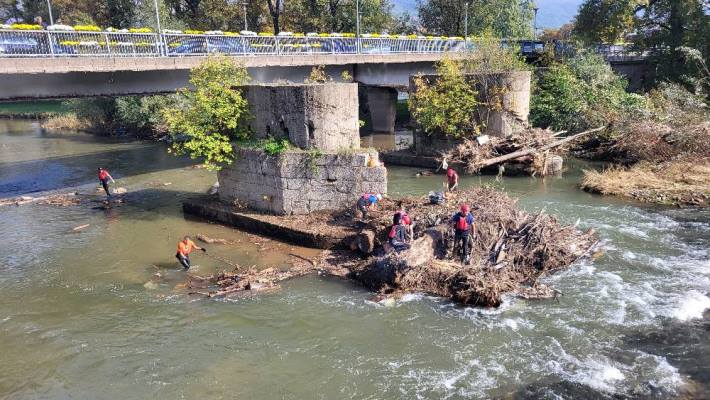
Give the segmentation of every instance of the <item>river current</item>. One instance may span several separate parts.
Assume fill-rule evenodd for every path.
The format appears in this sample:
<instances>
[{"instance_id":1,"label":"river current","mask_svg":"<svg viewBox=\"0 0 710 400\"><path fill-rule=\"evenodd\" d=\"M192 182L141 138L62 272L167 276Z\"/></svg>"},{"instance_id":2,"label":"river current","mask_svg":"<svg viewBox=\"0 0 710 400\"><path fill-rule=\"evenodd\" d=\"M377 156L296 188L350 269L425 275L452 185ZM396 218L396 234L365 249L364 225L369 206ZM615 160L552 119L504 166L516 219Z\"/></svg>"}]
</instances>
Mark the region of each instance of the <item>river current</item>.
<instances>
[{"instance_id":1,"label":"river current","mask_svg":"<svg viewBox=\"0 0 710 400\"><path fill-rule=\"evenodd\" d=\"M370 293L347 282L315 276L287 281L277 293L229 300L204 300L173 292L184 276L174 257L176 241L183 235L201 233L237 241L235 246L208 245L211 252L244 265L286 265L290 253L312 256L316 252L251 236L223 226L184 217L179 202L190 194L207 190L215 181L215 173L193 167L192 160L172 157L160 143L98 138L82 134L47 134L31 121L0 121L0 198L94 184L96 166L108 167L120 186L133 187L124 205L104 211L96 195L96 206L0 206L0 399L104 399L127 398L182 399L279 399L658 398L710 398L710 219L710 212L653 207L587 194L577 189L582 168L594 168L590 163L572 162L561 179L465 177L462 185L494 184L518 199L521 207L530 211L545 210L565 222L598 231L602 256L578 262L568 270L545 279L564 294L556 300L536 301L509 299L498 309L467 308L422 295L408 295L391 306L370 302ZM422 194L441 186L441 176L415 177L416 169L389 167L389 195ZM202 275L226 268L220 261L197 254L192 258Z\"/></svg>"}]
</instances>

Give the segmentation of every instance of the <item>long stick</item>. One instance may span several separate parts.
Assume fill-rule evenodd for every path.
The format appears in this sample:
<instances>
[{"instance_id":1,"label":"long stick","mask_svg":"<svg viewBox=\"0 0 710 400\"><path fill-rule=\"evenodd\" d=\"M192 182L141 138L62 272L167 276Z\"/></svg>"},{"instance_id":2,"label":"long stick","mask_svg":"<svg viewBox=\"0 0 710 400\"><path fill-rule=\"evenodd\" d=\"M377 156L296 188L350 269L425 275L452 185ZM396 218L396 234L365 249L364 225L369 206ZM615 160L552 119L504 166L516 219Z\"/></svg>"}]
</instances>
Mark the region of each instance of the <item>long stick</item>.
<instances>
[{"instance_id":1,"label":"long stick","mask_svg":"<svg viewBox=\"0 0 710 400\"><path fill-rule=\"evenodd\" d=\"M210 254L206 252L204 254L212 258L222 262L234 268L235 271L240 269L242 268L240 265L233 263L230 261L218 256Z\"/></svg>"},{"instance_id":2,"label":"long stick","mask_svg":"<svg viewBox=\"0 0 710 400\"><path fill-rule=\"evenodd\" d=\"M475 165L478 168L482 168L525 156L550 149L554 148L588 134L600 131L607 127L604 126L578 133L560 140L550 143L539 148L531 148L514 152L501 156L485 160Z\"/></svg>"}]
</instances>

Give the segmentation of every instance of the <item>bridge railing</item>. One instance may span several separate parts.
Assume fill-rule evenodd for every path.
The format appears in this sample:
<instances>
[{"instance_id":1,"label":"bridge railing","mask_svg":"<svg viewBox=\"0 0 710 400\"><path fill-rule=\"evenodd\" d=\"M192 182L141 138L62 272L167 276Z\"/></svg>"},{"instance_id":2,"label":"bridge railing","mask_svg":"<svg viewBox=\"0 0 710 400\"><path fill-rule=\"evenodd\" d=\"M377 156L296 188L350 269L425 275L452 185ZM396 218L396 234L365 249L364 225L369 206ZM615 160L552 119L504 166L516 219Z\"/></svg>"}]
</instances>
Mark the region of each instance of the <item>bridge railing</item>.
<instances>
[{"instance_id":1,"label":"bridge railing","mask_svg":"<svg viewBox=\"0 0 710 400\"><path fill-rule=\"evenodd\" d=\"M0 30L0 57L70 57L93 56L130 57L161 56L165 57L198 56L217 53L239 56L260 55L323 54L379 54L402 53L437 53L466 50L465 41L459 38L383 38L365 37L358 39L351 37L289 36L250 36L228 35L97 32L63 31L34 31Z\"/></svg>"},{"instance_id":2,"label":"bridge railing","mask_svg":"<svg viewBox=\"0 0 710 400\"><path fill-rule=\"evenodd\" d=\"M377 54L458 52L477 49L477 41L459 38L387 37L371 37L367 34L359 39L352 37L318 36L243 36L233 34L199 34L96 32L68 31L36 31L0 30L0 58L13 57L80 57L84 56L127 57L168 57L201 56L217 53L238 56L318 54ZM648 56L650 52L639 52L626 45L597 45L595 51L611 61L643 58ZM520 46L522 54L529 57L541 54L545 47L545 42L532 40L513 40L503 39L501 46ZM555 42L555 50L559 55L574 52L574 46L568 43Z\"/></svg>"}]
</instances>

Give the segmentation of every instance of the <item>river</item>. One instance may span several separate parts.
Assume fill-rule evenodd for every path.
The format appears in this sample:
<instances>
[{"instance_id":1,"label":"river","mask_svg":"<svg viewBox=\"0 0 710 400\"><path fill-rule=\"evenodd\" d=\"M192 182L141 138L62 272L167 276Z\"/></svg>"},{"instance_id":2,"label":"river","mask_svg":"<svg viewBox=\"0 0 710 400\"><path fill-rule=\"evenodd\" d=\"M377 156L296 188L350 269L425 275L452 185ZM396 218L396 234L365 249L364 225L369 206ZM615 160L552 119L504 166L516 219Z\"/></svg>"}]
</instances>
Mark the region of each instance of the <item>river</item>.
<instances>
[{"instance_id":1,"label":"river","mask_svg":"<svg viewBox=\"0 0 710 400\"><path fill-rule=\"evenodd\" d=\"M313 255L314 251L256 238L226 227L183 217L179 201L192 192L204 192L215 180L215 173L192 167L193 162L167 155L163 144L100 138L82 134L46 134L33 122L0 120L0 198L93 183L97 165L108 168L121 186L137 187L123 206L105 210L99 207L30 205L0 207L0 355L0 399L103 399L126 398L183 399L290 399L647 398L710 397L710 271L710 214L706 211L657 208L586 194L576 188L584 162L572 163L562 179L463 177L462 185L495 184L512 194L527 211L545 209L563 221L598 230L604 254L595 260L582 260L569 270L545 279L564 294L558 300L534 301L507 299L500 309L461 308L444 300L411 294L390 307L368 301L372 294L347 282L315 276L285 282L281 292L231 300L203 300L172 292L184 277L173 256L179 236L198 233L239 241L236 246L208 246L211 252L244 265L286 265L290 253ZM441 186L441 176L415 178L415 169L390 167L389 194L421 194ZM204 274L226 267L218 261L196 253L192 260ZM77 232L73 227L90 224Z\"/></svg>"}]
</instances>

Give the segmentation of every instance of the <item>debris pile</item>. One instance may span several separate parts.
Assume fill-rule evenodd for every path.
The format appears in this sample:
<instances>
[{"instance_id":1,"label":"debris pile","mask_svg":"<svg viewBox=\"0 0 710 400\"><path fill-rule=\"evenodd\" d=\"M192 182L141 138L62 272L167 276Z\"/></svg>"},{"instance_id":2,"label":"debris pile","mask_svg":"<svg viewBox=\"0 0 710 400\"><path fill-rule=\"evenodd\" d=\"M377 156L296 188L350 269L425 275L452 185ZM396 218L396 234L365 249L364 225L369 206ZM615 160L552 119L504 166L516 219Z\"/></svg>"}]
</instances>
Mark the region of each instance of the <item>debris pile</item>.
<instances>
[{"instance_id":1,"label":"debris pile","mask_svg":"<svg viewBox=\"0 0 710 400\"><path fill-rule=\"evenodd\" d=\"M492 137L484 141L468 138L447 153L442 156L442 160L453 163L464 164L466 172L472 174L489 167L506 163L510 163L522 170L532 175L547 175L558 172L561 165L558 155L554 153L551 149L559 148L582 136L597 132L604 128L599 128L586 131L565 137L561 137L566 131L554 133L550 131L536 128L532 128L506 138Z\"/></svg>"},{"instance_id":2,"label":"debris pile","mask_svg":"<svg viewBox=\"0 0 710 400\"><path fill-rule=\"evenodd\" d=\"M518 210L516 202L505 194L489 188L476 188L469 191L456 193L445 205L427 205L427 198L411 204L407 211L414 222L414 240L410 249L399 253L393 252L371 258L352 271L350 277L370 288L384 294L406 291L418 291L449 298L465 305L500 306L502 294L517 292L523 284L520 293L528 297L553 295L554 291L537 283L537 279L543 274L565 268L588 252L595 242L593 231L582 232L571 226L562 225L552 216L545 213L531 214ZM453 243L453 232L449 225L450 218L464 202L470 204L476 217L477 237L473 242L470 265L462 265L452 253ZM381 219L373 222L370 226L384 223Z\"/></svg>"},{"instance_id":3,"label":"debris pile","mask_svg":"<svg viewBox=\"0 0 710 400\"><path fill-rule=\"evenodd\" d=\"M317 261L302 259L288 270L273 268L258 270L253 268L230 272L208 277L191 277L187 285L191 289L217 288L211 291L192 291L210 297L231 295L238 292L271 290L277 288L280 281L316 272L341 277L355 281L383 296L395 296L408 292L422 292L451 299L460 304L486 306L500 306L503 294L516 294L526 298L553 297L556 291L537 282L542 275L569 267L573 262L587 253L596 241L594 231L582 232L571 226L562 225L552 216L545 213L531 214L518 209L515 201L502 192L489 188L476 188L451 194L445 204L430 204L428 197L416 198L384 199L367 223L354 224L347 210L332 214L328 224L346 224L352 231L352 249L357 251L325 251ZM477 236L473 242L470 265L463 265L453 253L453 232L450 226L450 219L462 203L470 204L476 219ZM403 206L414 224L411 248L398 253L387 248L386 237L392 222L392 214Z\"/></svg>"}]
</instances>

